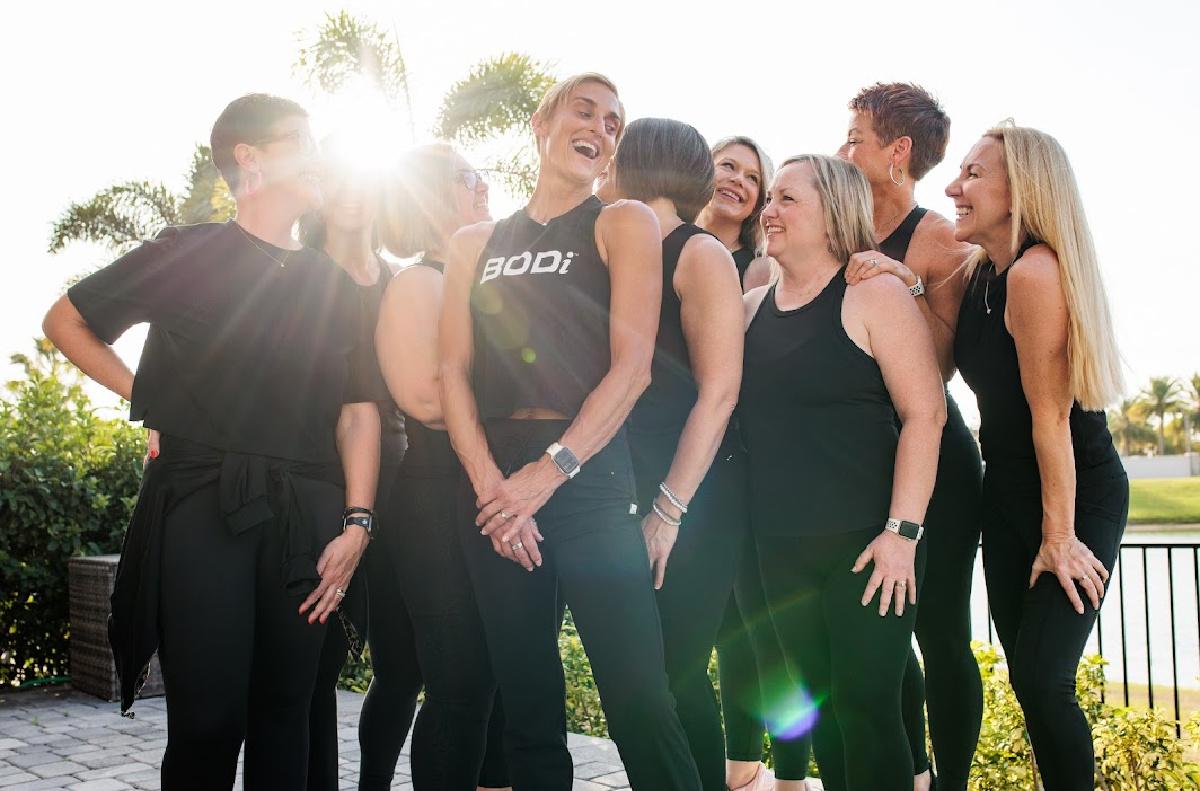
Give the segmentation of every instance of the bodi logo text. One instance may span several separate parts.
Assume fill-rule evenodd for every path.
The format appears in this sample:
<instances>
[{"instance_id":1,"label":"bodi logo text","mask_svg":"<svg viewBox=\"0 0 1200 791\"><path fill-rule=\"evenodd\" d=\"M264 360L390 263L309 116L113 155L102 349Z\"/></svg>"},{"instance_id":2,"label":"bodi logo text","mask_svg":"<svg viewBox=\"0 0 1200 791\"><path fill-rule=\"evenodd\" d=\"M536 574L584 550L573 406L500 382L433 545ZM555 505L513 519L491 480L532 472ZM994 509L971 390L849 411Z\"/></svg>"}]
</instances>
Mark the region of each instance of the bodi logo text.
<instances>
[{"instance_id":1,"label":"bodi logo text","mask_svg":"<svg viewBox=\"0 0 1200 791\"><path fill-rule=\"evenodd\" d=\"M500 276L519 276L529 274L548 274L552 273L565 274L577 253L573 252L562 253L556 250L537 252L536 257L529 251L510 257L497 257L487 259L484 266L480 284Z\"/></svg>"}]
</instances>

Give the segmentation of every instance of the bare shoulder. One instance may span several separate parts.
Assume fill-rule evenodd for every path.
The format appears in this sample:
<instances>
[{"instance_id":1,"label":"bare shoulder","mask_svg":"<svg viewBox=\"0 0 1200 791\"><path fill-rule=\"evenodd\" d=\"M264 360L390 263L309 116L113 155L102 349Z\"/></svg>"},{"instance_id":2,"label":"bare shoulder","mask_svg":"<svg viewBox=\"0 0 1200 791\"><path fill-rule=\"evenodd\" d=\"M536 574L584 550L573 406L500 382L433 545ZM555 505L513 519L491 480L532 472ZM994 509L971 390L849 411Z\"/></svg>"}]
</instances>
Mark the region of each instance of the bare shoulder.
<instances>
[{"instance_id":1,"label":"bare shoulder","mask_svg":"<svg viewBox=\"0 0 1200 791\"><path fill-rule=\"evenodd\" d=\"M743 277L743 288L748 291L760 286L768 285L771 279L772 259L768 256L758 256L749 263Z\"/></svg>"},{"instance_id":2,"label":"bare shoulder","mask_svg":"<svg viewBox=\"0 0 1200 791\"><path fill-rule=\"evenodd\" d=\"M717 238L707 233L697 233L686 241L681 252L681 263L686 260L688 264L694 266L727 268L736 271L731 254Z\"/></svg>"},{"instance_id":3,"label":"bare shoulder","mask_svg":"<svg viewBox=\"0 0 1200 791\"><path fill-rule=\"evenodd\" d=\"M441 287L443 280L443 275L437 270L431 267L416 264L412 264L402 268L396 272L385 290L385 300L393 302L406 302L426 299Z\"/></svg>"},{"instance_id":4,"label":"bare shoulder","mask_svg":"<svg viewBox=\"0 0 1200 791\"><path fill-rule=\"evenodd\" d=\"M847 285L846 298L872 311L888 311L907 303L912 303L913 298L904 282L898 277L888 272L875 277L868 278L852 285Z\"/></svg>"},{"instance_id":5,"label":"bare shoulder","mask_svg":"<svg viewBox=\"0 0 1200 791\"><path fill-rule=\"evenodd\" d=\"M914 232L912 244L912 254L908 257L924 270L919 272L927 282L936 284L949 278L959 269L972 250L972 245L954 239L954 223L936 212L927 211Z\"/></svg>"},{"instance_id":6,"label":"bare shoulder","mask_svg":"<svg viewBox=\"0 0 1200 791\"><path fill-rule=\"evenodd\" d=\"M1008 277L1008 291L1014 295L1027 295L1047 289L1061 290L1061 275L1057 256L1051 248L1044 244L1038 244L1031 248L1011 265Z\"/></svg>"},{"instance_id":7,"label":"bare shoulder","mask_svg":"<svg viewBox=\"0 0 1200 791\"><path fill-rule=\"evenodd\" d=\"M448 264L453 267L457 262L460 267L462 261L468 261L473 265L492 235L496 223L492 221L486 221L462 227L451 236L448 246L449 250Z\"/></svg>"},{"instance_id":8,"label":"bare shoulder","mask_svg":"<svg viewBox=\"0 0 1200 791\"><path fill-rule=\"evenodd\" d=\"M621 199L602 207L597 222L598 229L602 226L606 228L612 228L650 224L657 229L658 225L656 216L650 208L640 201L628 199Z\"/></svg>"}]
</instances>

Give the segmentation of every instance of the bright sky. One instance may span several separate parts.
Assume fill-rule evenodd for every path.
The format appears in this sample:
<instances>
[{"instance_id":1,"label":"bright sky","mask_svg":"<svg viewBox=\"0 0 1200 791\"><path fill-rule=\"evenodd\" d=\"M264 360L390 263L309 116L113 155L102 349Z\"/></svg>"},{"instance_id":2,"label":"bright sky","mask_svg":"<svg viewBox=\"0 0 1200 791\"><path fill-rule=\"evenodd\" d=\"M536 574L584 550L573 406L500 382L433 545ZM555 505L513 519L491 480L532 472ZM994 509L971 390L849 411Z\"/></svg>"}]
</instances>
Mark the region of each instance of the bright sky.
<instances>
[{"instance_id":1,"label":"bright sky","mask_svg":"<svg viewBox=\"0 0 1200 791\"><path fill-rule=\"evenodd\" d=\"M121 180L149 179L181 189L194 144L206 140L212 122L228 100L250 91L279 92L316 108L317 132L329 131L328 102L318 102L292 73L301 31L314 29L326 11L346 10L368 16L396 33L409 68L418 140L426 140L443 92L482 58L511 50L548 62L560 76L584 70L600 70L615 79L631 118L651 114L690 122L711 140L733 133L755 136L778 162L793 153L834 151L845 135L848 99L861 87L877 80L916 81L935 92L954 121L947 161L926 176L916 192L921 203L952 217L943 189L970 146L989 125L1008 116L1056 135L1072 158L1101 257L1132 392L1153 374L1188 375L1200 368L1200 338L1196 330L1198 258L1175 236L1194 222L1195 129L1200 128L1200 70L1194 50L1200 7L1195 0L1057 2L1045 0L976 4L935 0L906 4L876 0L848 3L777 2L668 4L631 0L579 6L546 0L493 2L292 0L288 4L217 0L190 7L138 0L83 4L48 0L6 12L15 30L0 50L6 109L0 144L10 164L0 207L10 242L0 290L0 352L28 351L45 310L69 278L108 260L102 250L79 244L54 257L45 252L51 223L67 205ZM517 205L493 189L493 212L501 217ZM128 336L118 348L134 361L141 340ZM397 149L410 144L407 129L394 140Z\"/></svg>"}]
</instances>

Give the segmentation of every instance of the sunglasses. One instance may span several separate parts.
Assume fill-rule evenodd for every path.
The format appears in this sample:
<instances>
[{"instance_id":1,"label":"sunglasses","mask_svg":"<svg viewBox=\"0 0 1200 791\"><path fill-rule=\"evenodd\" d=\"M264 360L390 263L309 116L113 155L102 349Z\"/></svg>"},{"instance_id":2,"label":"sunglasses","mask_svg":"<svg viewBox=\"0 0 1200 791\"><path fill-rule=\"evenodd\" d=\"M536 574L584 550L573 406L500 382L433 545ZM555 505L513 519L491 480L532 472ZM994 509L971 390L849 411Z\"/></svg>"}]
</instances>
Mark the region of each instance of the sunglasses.
<instances>
[{"instance_id":1,"label":"sunglasses","mask_svg":"<svg viewBox=\"0 0 1200 791\"><path fill-rule=\"evenodd\" d=\"M474 192L481 188L486 188L487 183L482 172L471 169L458 169L456 172L456 180L460 183L469 191Z\"/></svg>"}]
</instances>

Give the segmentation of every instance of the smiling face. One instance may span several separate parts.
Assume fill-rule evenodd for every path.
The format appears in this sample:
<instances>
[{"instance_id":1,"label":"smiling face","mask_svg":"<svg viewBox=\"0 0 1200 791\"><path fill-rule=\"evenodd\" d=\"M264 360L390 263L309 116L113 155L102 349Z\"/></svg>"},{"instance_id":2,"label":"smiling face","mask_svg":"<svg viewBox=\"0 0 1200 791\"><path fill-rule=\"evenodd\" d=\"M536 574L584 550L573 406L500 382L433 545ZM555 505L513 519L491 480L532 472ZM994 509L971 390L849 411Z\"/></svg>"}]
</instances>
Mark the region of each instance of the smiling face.
<instances>
[{"instance_id":1,"label":"smiling face","mask_svg":"<svg viewBox=\"0 0 1200 791\"><path fill-rule=\"evenodd\" d=\"M235 151L239 165L246 174L243 183L252 185L265 196L292 204L297 214L320 207L322 203L321 170L318 148L312 135L307 118L300 116L291 116L279 120L267 135L251 144L239 144Z\"/></svg>"},{"instance_id":2,"label":"smiling face","mask_svg":"<svg viewBox=\"0 0 1200 791\"><path fill-rule=\"evenodd\" d=\"M946 187L946 195L954 201L956 208L955 237L957 241L978 244L988 248L998 244L1008 245L1010 241L1012 214L1012 202L1005 161L1003 143L994 137L984 136L971 150L963 161L958 176Z\"/></svg>"},{"instance_id":3,"label":"smiling face","mask_svg":"<svg viewBox=\"0 0 1200 791\"><path fill-rule=\"evenodd\" d=\"M837 150L838 157L855 165L862 171L872 185L882 184L892 179L889 171L896 163L893 141L882 142L876 133L871 114L863 111L853 111L851 115L845 142Z\"/></svg>"},{"instance_id":4,"label":"smiling face","mask_svg":"<svg viewBox=\"0 0 1200 791\"><path fill-rule=\"evenodd\" d=\"M762 186L762 165L756 152L748 146L738 143L727 146L714 155L715 177L715 191L707 209L713 218L723 218L733 222L742 222L754 212Z\"/></svg>"},{"instance_id":5,"label":"smiling face","mask_svg":"<svg viewBox=\"0 0 1200 791\"><path fill-rule=\"evenodd\" d=\"M455 212L462 226L488 221L492 219L489 208L489 187L482 173L473 169L469 163L460 155L455 154L453 191Z\"/></svg>"},{"instance_id":6,"label":"smiling face","mask_svg":"<svg viewBox=\"0 0 1200 791\"><path fill-rule=\"evenodd\" d=\"M544 118L540 112L534 115L533 128L537 138L542 167L554 170L570 180L590 187L613 155L623 124L622 110L617 96L607 87L597 82L584 82L573 89L549 116Z\"/></svg>"},{"instance_id":7,"label":"smiling face","mask_svg":"<svg viewBox=\"0 0 1200 791\"><path fill-rule=\"evenodd\" d=\"M829 249L824 210L819 193L815 185L813 167L805 161L784 165L776 174L767 192L765 205L760 220L766 239L766 254L776 258L783 266L789 261Z\"/></svg>"}]
</instances>

